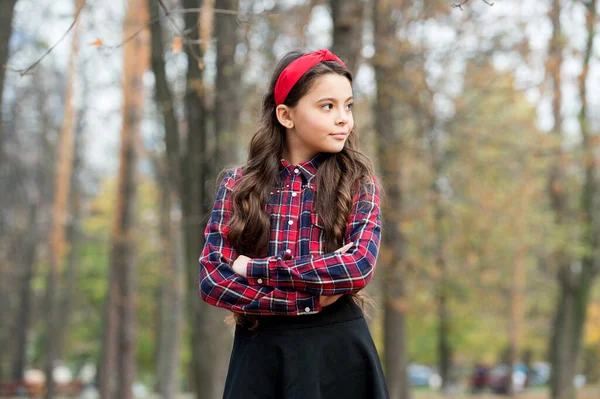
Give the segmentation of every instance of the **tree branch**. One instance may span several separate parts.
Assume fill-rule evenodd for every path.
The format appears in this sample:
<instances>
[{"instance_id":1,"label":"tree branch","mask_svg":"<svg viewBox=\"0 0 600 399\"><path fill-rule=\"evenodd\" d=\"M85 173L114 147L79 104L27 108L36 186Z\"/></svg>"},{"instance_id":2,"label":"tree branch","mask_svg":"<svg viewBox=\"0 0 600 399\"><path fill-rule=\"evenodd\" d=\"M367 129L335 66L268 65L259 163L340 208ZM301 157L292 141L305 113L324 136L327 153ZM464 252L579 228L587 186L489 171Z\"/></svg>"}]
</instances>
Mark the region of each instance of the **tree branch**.
<instances>
[{"instance_id":1,"label":"tree branch","mask_svg":"<svg viewBox=\"0 0 600 399\"><path fill-rule=\"evenodd\" d=\"M158 0L159 5L160 5L165 12L166 15L169 15L169 11L167 7L165 5L163 1L164 0Z\"/></svg>"},{"instance_id":2,"label":"tree branch","mask_svg":"<svg viewBox=\"0 0 600 399\"><path fill-rule=\"evenodd\" d=\"M452 4L451 7L454 8L458 8L461 10L462 10L462 6L471 1L469 0L464 0L459 3ZM495 4L493 3L492 3L487 0L481 0L485 3L490 6L492 6Z\"/></svg>"},{"instance_id":3,"label":"tree branch","mask_svg":"<svg viewBox=\"0 0 600 399\"><path fill-rule=\"evenodd\" d=\"M51 52L52 52L55 47L62 42L67 35L73 28L77 22L80 14L85 5L87 0L83 0L83 2L80 7L77 11L75 15L72 23L60 39L51 47L35 62L27 68L19 70L7 67L6 64L2 67L8 70L19 73L22 77L28 73L36 66Z\"/></svg>"},{"instance_id":4,"label":"tree branch","mask_svg":"<svg viewBox=\"0 0 600 399\"><path fill-rule=\"evenodd\" d=\"M102 45L98 46L110 49L118 49L137 36L142 31L151 25L165 18L170 18L172 14L176 14L199 13L205 10L228 15L261 16L265 15L272 18L280 15L276 13L264 12L253 14L255 13L222 9L201 7L197 8L169 10L165 5L163 0L157 0L165 12L165 16L160 16L148 22L119 44L112 46ZM22 76L28 73L40 63L66 36L72 29L76 23L83 8L87 0L84 0L83 4L77 11L71 25L59 40L35 62L25 69L16 69L3 65L2 68L18 73ZM176 26L176 28L181 34L183 43L189 46L193 43L187 39L185 32L181 32ZM198 44L195 40L193 44Z\"/></svg>"}]
</instances>

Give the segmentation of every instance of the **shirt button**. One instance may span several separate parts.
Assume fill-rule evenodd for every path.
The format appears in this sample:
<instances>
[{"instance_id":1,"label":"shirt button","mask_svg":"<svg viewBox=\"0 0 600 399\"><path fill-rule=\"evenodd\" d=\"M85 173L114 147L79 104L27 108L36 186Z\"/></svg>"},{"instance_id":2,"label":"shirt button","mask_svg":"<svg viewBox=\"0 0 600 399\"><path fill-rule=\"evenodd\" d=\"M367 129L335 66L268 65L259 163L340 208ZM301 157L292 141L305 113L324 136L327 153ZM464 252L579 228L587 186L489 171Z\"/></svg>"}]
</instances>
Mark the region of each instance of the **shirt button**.
<instances>
[{"instance_id":1,"label":"shirt button","mask_svg":"<svg viewBox=\"0 0 600 399\"><path fill-rule=\"evenodd\" d=\"M310 308L308 307L307 307L304 309L306 313L310 312Z\"/></svg>"},{"instance_id":2,"label":"shirt button","mask_svg":"<svg viewBox=\"0 0 600 399\"><path fill-rule=\"evenodd\" d=\"M262 284L263 280L259 278L258 280L257 278L257 283L260 284Z\"/></svg>"},{"instance_id":3,"label":"shirt button","mask_svg":"<svg viewBox=\"0 0 600 399\"><path fill-rule=\"evenodd\" d=\"M299 169L297 167L295 170L294 168L294 173L298 174L299 173Z\"/></svg>"},{"instance_id":4,"label":"shirt button","mask_svg":"<svg viewBox=\"0 0 600 399\"><path fill-rule=\"evenodd\" d=\"M295 193L294 191L292 194L292 197L296 197L297 195L296 191Z\"/></svg>"},{"instance_id":5,"label":"shirt button","mask_svg":"<svg viewBox=\"0 0 600 399\"><path fill-rule=\"evenodd\" d=\"M288 221L289 226L290 225L293 225L294 221L293 223L293 220L292 220Z\"/></svg>"}]
</instances>

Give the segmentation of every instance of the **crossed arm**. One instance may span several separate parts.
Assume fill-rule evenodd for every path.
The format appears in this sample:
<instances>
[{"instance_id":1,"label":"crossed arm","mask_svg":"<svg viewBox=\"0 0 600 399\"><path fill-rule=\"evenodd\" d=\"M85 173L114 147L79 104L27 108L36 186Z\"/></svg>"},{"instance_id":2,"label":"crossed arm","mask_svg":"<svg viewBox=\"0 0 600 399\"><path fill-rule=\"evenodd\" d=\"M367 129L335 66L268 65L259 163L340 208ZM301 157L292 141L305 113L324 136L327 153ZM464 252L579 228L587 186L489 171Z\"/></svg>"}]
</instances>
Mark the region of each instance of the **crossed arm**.
<instances>
[{"instance_id":1,"label":"crossed arm","mask_svg":"<svg viewBox=\"0 0 600 399\"><path fill-rule=\"evenodd\" d=\"M284 260L283 254L266 258L252 259L238 255L228 241L229 222L232 214L231 194L234 172L230 172L224 179L218 190L211 216L205 231L206 242L200 260L199 288L202 299L212 305L248 315L260 315L271 314L294 315L320 312L322 307L319 298L356 292L365 287L372 277L378 252L381 227L379 211L379 189L376 180L363 184L354 199L353 206L345 234L345 251L338 251L318 256L306 256L291 260ZM233 265L242 273L234 271Z\"/></svg>"}]
</instances>

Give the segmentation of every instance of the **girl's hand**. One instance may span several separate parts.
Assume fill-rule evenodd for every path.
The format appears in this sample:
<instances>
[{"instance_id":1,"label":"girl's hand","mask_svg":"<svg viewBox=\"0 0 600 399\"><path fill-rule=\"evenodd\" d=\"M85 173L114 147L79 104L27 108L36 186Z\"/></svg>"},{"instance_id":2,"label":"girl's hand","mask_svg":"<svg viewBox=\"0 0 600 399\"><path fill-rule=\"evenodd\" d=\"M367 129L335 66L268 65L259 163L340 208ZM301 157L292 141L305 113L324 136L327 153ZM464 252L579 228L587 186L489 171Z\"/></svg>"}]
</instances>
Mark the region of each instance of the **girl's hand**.
<instances>
[{"instance_id":1,"label":"girl's hand","mask_svg":"<svg viewBox=\"0 0 600 399\"><path fill-rule=\"evenodd\" d=\"M247 263L252 259L248 257L243 255L239 255L233 263L232 268L236 273L244 277L247 277ZM325 296L320 296L319 301L322 307L330 305L339 299L343 294L337 294L339 295ZM352 247L353 243L349 243L338 249L333 252L337 253L341 253L346 251Z\"/></svg>"},{"instance_id":2,"label":"girl's hand","mask_svg":"<svg viewBox=\"0 0 600 399\"><path fill-rule=\"evenodd\" d=\"M338 249L333 252L336 253L340 253L345 252L352 247L354 243L351 242Z\"/></svg>"},{"instance_id":3,"label":"girl's hand","mask_svg":"<svg viewBox=\"0 0 600 399\"><path fill-rule=\"evenodd\" d=\"M244 277L245 279L247 276L247 264L252 259L248 257L243 255L239 255L235 260L232 266L232 269L238 274Z\"/></svg>"},{"instance_id":4,"label":"girl's hand","mask_svg":"<svg viewBox=\"0 0 600 399\"><path fill-rule=\"evenodd\" d=\"M325 307L332 304L338 300L343 294L337 294L339 295L327 296L320 296L319 298L319 302L322 307Z\"/></svg>"},{"instance_id":5,"label":"girl's hand","mask_svg":"<svg viewBox=\"0 0 600 399\"><path fill-rule=\"evenodd\" d=\"M343 294L337 294L339 295L325 296L320 296L319 298L320 306L325 307L332 304L338 300ZM338 249L333 252L336 253L341 253L345 252L352 247L353 243L349 243Z\"/></svg>"}]
</instances>

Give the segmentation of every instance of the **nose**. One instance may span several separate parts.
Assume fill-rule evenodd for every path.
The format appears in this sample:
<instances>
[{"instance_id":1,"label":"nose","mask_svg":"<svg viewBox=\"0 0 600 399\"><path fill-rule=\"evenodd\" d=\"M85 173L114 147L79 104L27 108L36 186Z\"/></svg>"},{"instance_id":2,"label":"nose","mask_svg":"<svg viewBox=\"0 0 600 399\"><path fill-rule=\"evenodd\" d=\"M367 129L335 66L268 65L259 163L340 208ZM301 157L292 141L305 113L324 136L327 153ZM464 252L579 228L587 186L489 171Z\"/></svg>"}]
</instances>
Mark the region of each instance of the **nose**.
<instances>
[{"instance_id":1,"label":"nose","mask_svg":"<svg viewBox=\"0 0 600 399\"><path fill-rule=\"evenodd\" d=\"M343 126L347 124L348 122L348 117L344 111L342 110L338 115L336 122L337 125Z\"/></svg>"}]
</instances>

